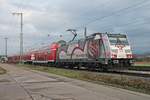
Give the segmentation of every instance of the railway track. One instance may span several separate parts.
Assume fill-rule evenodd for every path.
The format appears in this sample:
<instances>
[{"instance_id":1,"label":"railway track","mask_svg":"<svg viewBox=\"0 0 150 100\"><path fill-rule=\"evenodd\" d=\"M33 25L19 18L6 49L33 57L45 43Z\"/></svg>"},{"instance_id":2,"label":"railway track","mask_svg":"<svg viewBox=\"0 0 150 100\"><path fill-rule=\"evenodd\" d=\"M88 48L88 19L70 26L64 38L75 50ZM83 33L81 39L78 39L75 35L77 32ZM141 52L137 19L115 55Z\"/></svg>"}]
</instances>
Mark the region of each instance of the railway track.
<instances>
[{"instance_id":1,"label":"railway track","mask_svg":"<svg viewBox=\"0 0 150 100\"><path fill-rule=\"evenodd\" d=\"M96 70L92 70L92 73L93 72L102 72L100 73L104 72L105 73L118 74L124 75L135 76L141 77L150 78L150 67L145 66L147 67L143 66L142 67L140 71L140 68L139 68L135 66L134 67L134 68L125 69L121 70L123 69L117 70L119 69L115 70L103 71ZM91 70L85 69L79 69L77 70L82 70L91 71ZM143 67L143 71L142 69ZM147 70L144 70L145 69Z\"/></svg>"},{"instance_id":2,"label":"railway track","mask_svg":"<svg viewBox=\"0 0 150 100\"><path fill-rule=\"evenodd\" d=\"M141 77L150 78L150 71L143 71L129 70L119 70L117 71L112 71L112 73L114 73L126 75L137 76Z\"/></svg>"},{"instance_id":3,"label":"railway track","mask_svg":"<svg viewBox=\"0 0 150 100\"><path fill-rule=\"evenodd\" d=\"M79 69L77 68L70 69L67 67L60 67L63 68L70 70L79 70L92 72L105 73L117 74L124 75L135 76L147 78L150 78L150 66L149 69L146 65L147 70L140 70L137 66L137 70L135 65L134 68L124 69L117 70L119 69L115 70L104 71L100 70L102 71L98 70L100 69L90 70L83 67ZM141 68L146 68L144 66Z\"/></svg>"},{"instance_id":4,"label":"railway track","mask_svg":"<svg viewBox=\"0 0 150 100\"><path fill-rule=\"evenodd\" d=\"M145 77L150 78L150 67L148 66L139 66L141 67L137 66L133 66L135 67L131 67L127 69L115 69L114 71L114 69L106 71L104 71L105 73L111 73L114 74L112 73L117 74L127 75L134 76ZM99 70L94 70L94 72L98 72ZM91 71L87 69L85 69L88 71ZM99 72L104 72L102 71Z\"/></svg>"},{"instance_id":5,"label":"railway track","mask_svg":"<svg viewBox=\"0 0 150 100\"><path fill-rule=\"evenodd\" d=\"M150 71L150 66L133 66L129 68L129 70L142 71Z\"/></svg>"}]
</instances>

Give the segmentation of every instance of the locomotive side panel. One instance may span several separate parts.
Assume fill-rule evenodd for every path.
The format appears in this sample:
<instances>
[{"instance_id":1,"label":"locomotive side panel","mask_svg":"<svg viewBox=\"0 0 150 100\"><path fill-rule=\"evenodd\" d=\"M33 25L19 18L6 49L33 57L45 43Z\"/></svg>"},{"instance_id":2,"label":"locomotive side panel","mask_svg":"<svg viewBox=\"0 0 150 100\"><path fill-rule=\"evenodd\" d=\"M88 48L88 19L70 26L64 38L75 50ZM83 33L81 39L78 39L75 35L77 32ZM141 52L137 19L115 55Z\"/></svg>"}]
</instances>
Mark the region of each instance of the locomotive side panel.
<instances>
[{"instance_id":1,"label":"locomotive side panel","mask_svg":"<svg viewBox=\"0 0 150 100\"><path fill-rule=\"evenodd\" d=\"M108 57L108 54L106 55L106 51L109 52L108 49L109 51L109 45L107 45L107 49L105 43L109 44L108 43L108 39L103 39L102 35L99 33L97 34L96 34L92 36L88 37L85 39L80 39L79 41L75 41L64 46L61 46L58 51L58 61L64 62L68 61L66 62L91 62L96 63L94 62L101 63L105 63L106 56Z\"/></svg>"},{"instance_id":2,"label":"locomotive side panel","mask_svg":"<svg viewBox=\"0 0 150 100\"><path fill-rule=\"evenodd\" d=\"M58 57L59 61L70 61L68 62L73 61L78 61L76 60L81 61L84 59L87 59L87 48L86 50L87 45L86 47L87 44L85 40L81 40L83 41L78 41L71 43L67 44L69 45L62 46L59 48L58 53Z\"/></svg>"}]
</instances>

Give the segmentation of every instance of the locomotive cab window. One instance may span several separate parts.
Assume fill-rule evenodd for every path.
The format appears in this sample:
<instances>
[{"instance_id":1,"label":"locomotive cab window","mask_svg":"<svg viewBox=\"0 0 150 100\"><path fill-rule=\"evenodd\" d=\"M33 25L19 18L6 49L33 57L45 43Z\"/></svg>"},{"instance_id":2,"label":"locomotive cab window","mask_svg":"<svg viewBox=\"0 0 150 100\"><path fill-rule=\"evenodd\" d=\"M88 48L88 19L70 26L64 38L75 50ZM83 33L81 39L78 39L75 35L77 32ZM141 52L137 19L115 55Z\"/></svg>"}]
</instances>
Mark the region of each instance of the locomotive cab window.
<instances>
[{"instance_id":1,"label":"locomotive cab window","mask_svg":"<svg viewBox=\"0 0 150 100\"><path fill-rule=\"evenodd\" d=\"M117 34L115 35L108 35L109 41L111 45L129 45L126 35L122 35L118 34L120 35Z\"/></svg>"}]
</instances>

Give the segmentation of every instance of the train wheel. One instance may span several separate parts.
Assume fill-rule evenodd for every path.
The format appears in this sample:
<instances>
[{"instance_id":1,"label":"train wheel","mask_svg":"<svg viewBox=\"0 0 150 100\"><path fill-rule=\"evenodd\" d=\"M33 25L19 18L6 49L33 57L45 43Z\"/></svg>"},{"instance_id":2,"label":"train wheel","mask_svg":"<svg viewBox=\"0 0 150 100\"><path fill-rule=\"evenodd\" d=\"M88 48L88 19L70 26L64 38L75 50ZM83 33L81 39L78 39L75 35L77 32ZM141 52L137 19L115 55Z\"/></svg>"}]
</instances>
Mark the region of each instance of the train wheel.
<instances>
[{"instance_id":1,"label":"train wheel","mask_svg":"<svg viewBox=\"0 0 150 100\"><path fill-rule=\"evenodd\" d=\"M108 65L102 65L102 70L103 72L107 72L108 70Z\"/></svg>"}]
</instances>

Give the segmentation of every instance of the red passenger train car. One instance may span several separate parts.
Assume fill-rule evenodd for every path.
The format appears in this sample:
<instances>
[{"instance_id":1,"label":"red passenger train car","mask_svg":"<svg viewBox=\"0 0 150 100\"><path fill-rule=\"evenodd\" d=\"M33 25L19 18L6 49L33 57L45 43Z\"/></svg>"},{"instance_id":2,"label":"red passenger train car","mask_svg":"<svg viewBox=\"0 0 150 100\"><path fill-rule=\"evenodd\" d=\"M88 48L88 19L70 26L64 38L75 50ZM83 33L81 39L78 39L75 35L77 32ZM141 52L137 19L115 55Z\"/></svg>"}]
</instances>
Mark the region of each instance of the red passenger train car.
<instances>
[{"instance_id":1,"label":"red passenger train car","mask_svg":"<svg viewBox=\"0 0 150 100\"><path fill-rule=\"evenodd\" d=\"M45 63L51 63L56 61L57 49L59 46L59 44L57 43L52 43L51 45L40 48L41 49L31 51L23 54L22 59L23 62L26 63L35 63L39 64L42 63L40 64ZM20 56L18 55L14 55L16 56L12 56L8 57L8 63L18 63L20 60Z\"/></svg>"}]
</instances>

